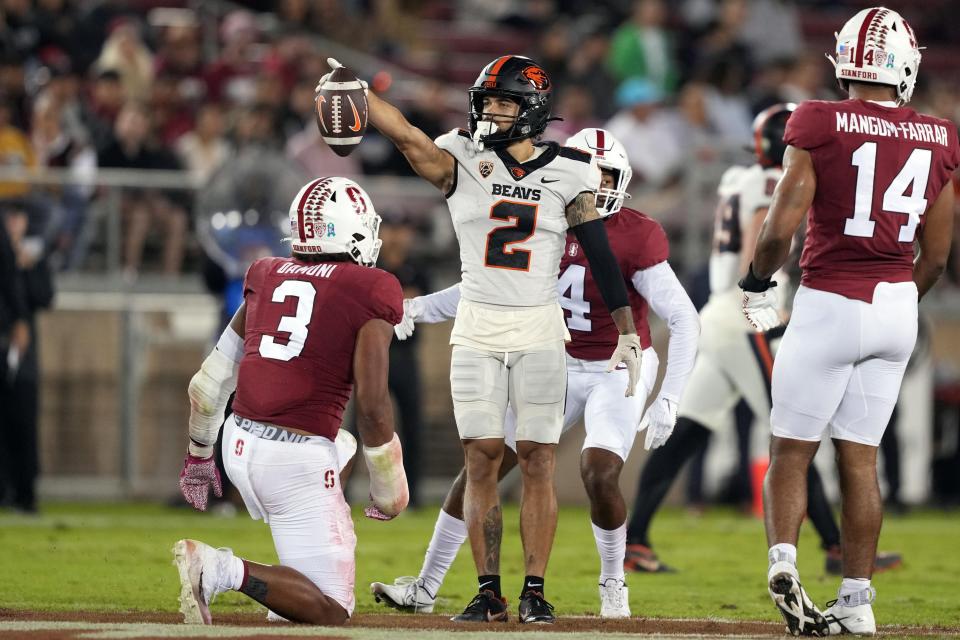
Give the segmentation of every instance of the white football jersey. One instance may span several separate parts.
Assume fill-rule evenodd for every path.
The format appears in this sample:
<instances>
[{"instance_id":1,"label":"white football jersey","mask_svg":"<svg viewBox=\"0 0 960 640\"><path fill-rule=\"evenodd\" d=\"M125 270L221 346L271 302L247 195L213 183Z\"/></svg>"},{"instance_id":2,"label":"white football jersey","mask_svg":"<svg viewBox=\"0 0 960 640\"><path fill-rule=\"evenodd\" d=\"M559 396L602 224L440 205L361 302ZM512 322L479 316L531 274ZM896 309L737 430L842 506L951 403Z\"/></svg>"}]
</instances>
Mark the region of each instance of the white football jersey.
<instances>
[{"instance_id":1,"label":"white football jersey","mask_svg":"<svg viewBox=\"0 0 960 640\"><path fill-rule=\"evenodd\" d=\"M590 154L550 142L537 144L538 154L527 162L519 163L503 149L479 151L467 131L456 129L437 138L436 144L456 159L454 184L446 198L460 247L462 270L462 299L478 303L508 307L534 307L556 303L560 259L563 253L568 226L565 215L566 208L581 192L594 192L599 188L601 175Z\"/></svg>"},{"instance_id":2,"label":"white football jersey","mask_svg":"<svg viewBox=\"0 0 960 640\"><path fill-rule=\"evenodd\" d=\"M758 209L769 207L776 185L783 172L778 168L765 168L757 163L749 167L733 166L724 173L718 188L719 202L716 213L713 246L709 266L710 291L712 295L722 293L736 287L739 280L743 235L749 228Z\"/></svg>"}]
</instances>

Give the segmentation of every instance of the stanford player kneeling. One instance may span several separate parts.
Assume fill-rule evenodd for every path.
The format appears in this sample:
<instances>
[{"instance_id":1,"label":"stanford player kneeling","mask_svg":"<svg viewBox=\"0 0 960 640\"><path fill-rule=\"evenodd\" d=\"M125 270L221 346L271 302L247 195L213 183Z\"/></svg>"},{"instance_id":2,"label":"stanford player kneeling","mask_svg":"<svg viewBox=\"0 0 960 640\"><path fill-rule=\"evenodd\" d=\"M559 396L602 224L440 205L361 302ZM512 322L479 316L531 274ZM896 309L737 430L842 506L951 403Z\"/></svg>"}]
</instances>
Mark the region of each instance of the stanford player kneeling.
<instances>
[{"instance_id":1,"label":"stanford player kneeling","mask_svg":"<svg viewBox=\"0 0 960 640\"><path fill-rule=\"evenodd\" d=\"M313 180L298 193L290 208L292 258L262 258L249 267L244 286L244 301L217 345L190 383L191 410L189 451L179 480L183 495L196 509L205 510L209 488L220 494L220 479L211 455L226 400L235 387L234 414L224 422L223 455L226 472L241 494L251 517L269 523L280 566L259 565L194 540L180 540L173 549L181 583L181 610L187 623L211 623L209 604L218 592L239 590L288 620L316 624L344 624L354 609L355 536L349 508L343 497L339 473L356 451L356 442L339 425L354 386L357 425L371 479L369 517L389 520L407 505L408 491L387 388L388 350L394 326L402 318L402 291L396 277L373 267L382 242L377 238L380 220L367 194L351 180L336 177Z\"/></svg>"}]
</instances>

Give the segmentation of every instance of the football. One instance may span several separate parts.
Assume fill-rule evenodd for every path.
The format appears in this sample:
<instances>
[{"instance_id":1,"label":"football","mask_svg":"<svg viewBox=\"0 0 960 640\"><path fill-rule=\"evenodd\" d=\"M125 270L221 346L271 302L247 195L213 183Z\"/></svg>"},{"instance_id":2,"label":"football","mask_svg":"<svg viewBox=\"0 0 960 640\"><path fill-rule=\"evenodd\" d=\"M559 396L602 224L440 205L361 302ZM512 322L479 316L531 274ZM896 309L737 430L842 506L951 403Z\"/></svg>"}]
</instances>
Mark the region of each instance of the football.
<instances>
[{"instance_id":1,"label":"football","mask_svg":"<svg viewBox=\"0 0 960 640\"><path fill-rule=\"evenodd\" d=\"M361 141L367 127L368 115L368 106L365 91L360 80L345 67L339 67L332 72L330 79L316 96L316 111L317 123L321 136L334 152L341 156L348 156Z\"/></svg>"}]
</instances>

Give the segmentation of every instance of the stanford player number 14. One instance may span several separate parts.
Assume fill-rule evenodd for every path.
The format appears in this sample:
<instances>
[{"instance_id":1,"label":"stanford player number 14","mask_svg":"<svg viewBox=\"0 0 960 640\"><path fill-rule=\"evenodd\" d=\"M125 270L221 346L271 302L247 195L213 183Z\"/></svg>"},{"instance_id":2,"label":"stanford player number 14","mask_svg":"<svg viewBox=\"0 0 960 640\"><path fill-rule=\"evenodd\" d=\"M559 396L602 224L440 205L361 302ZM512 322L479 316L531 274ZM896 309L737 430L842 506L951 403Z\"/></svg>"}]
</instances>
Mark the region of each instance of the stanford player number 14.
<instances>
[{"instance_id":1,"label":"stanford player number 14","mask_svg":"<svg viewBox=\"0 0 960 640\"><path fill-rule=\"evenodd\" d=\"M924 196L926 189L931 165L932 153L929 149L915 148L884 194L881 208L884 212L909 214L908 220L900 229L898 240L902 242L913 242L920 217L927 210L927 200ZM857 169L856 192L853 217L846 219L844 234L848 236L871 238L874 234L875 222L869 218L873 207L873 198L875 171L877 160L877 143L869 141L863 143L852 155L852 163ZM912 185L911 195L906 195L907 189Z\"/></svg>"}]
</instances>

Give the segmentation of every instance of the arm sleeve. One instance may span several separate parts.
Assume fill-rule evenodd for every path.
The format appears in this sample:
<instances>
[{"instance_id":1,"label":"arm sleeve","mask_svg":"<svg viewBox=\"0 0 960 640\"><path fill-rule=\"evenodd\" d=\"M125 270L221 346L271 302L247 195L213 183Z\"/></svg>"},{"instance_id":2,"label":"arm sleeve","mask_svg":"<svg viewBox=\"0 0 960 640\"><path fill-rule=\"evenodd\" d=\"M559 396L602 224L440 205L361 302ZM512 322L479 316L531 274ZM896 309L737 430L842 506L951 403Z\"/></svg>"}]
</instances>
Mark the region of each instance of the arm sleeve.
<instances>
[{"instance_id":1,"label":"arm sleeve","mask_svg":"<svg viewBox=\"0 0 960 640\"><path fill-rule=\"evenodd\" d=\"M667 262L662 262L647 269L636 271L631 279L636 290L649 304L652 310L661 318L665 320L669 328L668 356L665 374L659 394L678 403L695 364L700 328L698 316L695 308L672 269Z\"/></svg>"},{"instance_id":2,"label":"arm sleeve","mask_svg":"<svg viewBox=\"0 0 960 640\"><path fill-rule=\"evenodd\" d=\"M609 312L629 305L626 288L620 267L611 249L604 225L603 220L596 219L574 226L573 230L586 255L595 282Z\"/></svg>"},{"instance_id":3,"label":"arm sleeve","mask_svg":"<svg viewBox=\"0 0 960 640\"><path fill-rule=\"evenodd\" d=\"M460 288L460 283L431 294L414 298L422 306L417 322L424 323L438 323L455 318L461 295Z\"/></svg>"}]
</instances>

